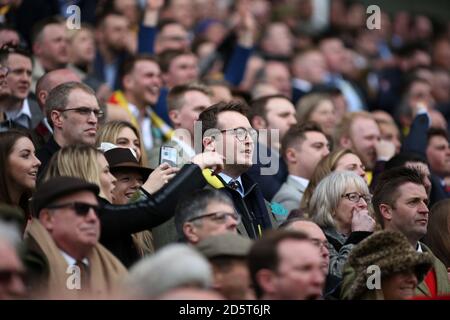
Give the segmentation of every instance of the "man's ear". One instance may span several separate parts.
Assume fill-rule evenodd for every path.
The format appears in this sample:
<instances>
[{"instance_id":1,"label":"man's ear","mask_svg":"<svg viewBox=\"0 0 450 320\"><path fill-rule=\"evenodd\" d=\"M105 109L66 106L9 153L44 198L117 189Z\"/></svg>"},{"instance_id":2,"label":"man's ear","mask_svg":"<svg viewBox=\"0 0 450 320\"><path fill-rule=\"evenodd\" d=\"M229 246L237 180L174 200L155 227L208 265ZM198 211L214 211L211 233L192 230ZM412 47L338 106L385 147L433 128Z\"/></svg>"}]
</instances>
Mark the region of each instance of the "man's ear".
<instances>
[{"instance_id":1,"label":"man's ear","mask_svg":"<svg viewBox=\"0 0 450 320\"><path fill-rule=\"evenodd\" d=\"M385 204L380 204L379 206L379 210L383 218L383 219L388 221L392 220L392 209L389 205Z\"/></svg>"},{"instance_id":2,"label":"man's ear","mask_svg":"<svg viewBox=\"0 0 450 320\"><path fill-rule=\"evenodd\" d=\"M251 120L251 124L253 128L257 130L262 129L268 128L267 127L267 123L264 119L263 117L256 115Z\"/></svg>"},{"instance_id":3,"label":"man's ear","mask_svg":"<svg viewBox=\"0 0 450 320\"><path fill-rule=\"evenodd\" d=\"M202 141L204 149L204 151L216 151L216 142L213 136L205 136Z\"/></svg>"},{"instance_id":4,"label":"man's ear","mask_svg":"<svg viewBox=\"0 0 450 320\"><path fill-rule=\"evenodd\" d=\"M342 136L344 137L341 137L339 141L341 147L342 146L344 148L351 149L353 145L352 141L351 141L350 137L346 136Z\"/></svg>"},{"instance_id":5,"label":"man's ear","mask_svg":"<svg viewBox=\"0 0 450 320\"><path fill-rule=\"evenodd\" d=\"M48 96L48 91L44 90L42 90L37 93L37 97L40 102L41 104L42 102L42 106L41 109L44 109L44 100L45 102ZM44 112L45 114L45 110L43 110Z\"/></svg>"},{"instance_id":6,"label":"man's ear","mask_svg":"<svg viewBox=\"0 0 450 320\"><path fill-rule=\"evenodd\" d=\"M170 110L168 113L168 115L172 124L177 125L179 125L179 110Z\"/></svg>"},{"instance_id":7,"label":"man's ear","mask_svg":"<svg viewBox=\"0 0 450 320\"><path fill-rule=\"evenodd\" d=\"M270 295L276 292L276 276L273 271L272 271L268 269L260 269L256 274L256 280L259 285L264 293Z\"/></svg>"},{"instance_id":8,"label":"man's ear","mask_svg":"<svg viewBox=\"0 0 450 320\"><path fill-rule=\"evenodd\" d=\"M191 223L188 222L183 224L183 232L185 236L189 241L190 242L195 244L199 242L199 238L197 234L195 226Z\"/></svg>"},{"instance_id":9,"label":"man's ear","mask_svg":"<svg viewBox=\"0 0 450 320\"><path fill-rule=\"evenodd\" d=\"M125 74L122 80L122 83L124 90L127 90L133 86L133 81L132 77L128 74L126 76Z\"/></svg>"},{"instance_id":10,"label":"man's ear","mask_svg":"<svg viewBox=\"0 0 450 320\"><path fill-rule=\"evenodd\" d=\"M53 229L54 218L52 214L51 215L48 209L42 209L40 212L39 216L39 220L41 224L42 224L47 231L51 232Z\"/></svg>"},{"instance_id":11,"label":"man's ear","mask_svg":"<svg viewBox=\"0 0 450 320\"><path fill-rule=\"evenodd\" d=\"M297 161L297 155L295 149L291 148L287 148L285 152L286 161L290 163L296 163Z\"/></svg>"},{"instance_id":12,"label":"man's ear","mask_svg":"<svg viewBox=\"0 0 450 320\"><path fill-rule=\"evenodd\" d=\"M55 127L61 128L63 123L62 119L63 115L62 112L56 110L52 110L50 114L51 120L53 124L54 128Z\"/></svg>"},{"instance_id":13,"label":"man's ear","mask_svg":"<svg viewBox=\"0 0 450 320\"><path fill-rule=\"evenodd\" d=\"M42 52L42 44L38 41L37 41L33 44L32 48L33 54L36 55L40 55Z\"/></svg>"}]
</instances>

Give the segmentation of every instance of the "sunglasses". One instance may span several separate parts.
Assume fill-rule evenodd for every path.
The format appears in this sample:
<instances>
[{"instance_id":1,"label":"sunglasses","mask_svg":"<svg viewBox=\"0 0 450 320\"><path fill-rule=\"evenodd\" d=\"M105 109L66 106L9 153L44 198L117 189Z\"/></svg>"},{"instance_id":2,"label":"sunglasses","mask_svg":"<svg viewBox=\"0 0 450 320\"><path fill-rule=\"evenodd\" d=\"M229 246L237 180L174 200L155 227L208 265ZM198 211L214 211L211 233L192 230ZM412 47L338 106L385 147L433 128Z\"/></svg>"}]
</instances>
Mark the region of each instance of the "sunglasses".
<instances>
[{"instance_id":1,"label":"sunglasses","mask_svg":"<svg viewBox=\"0 0 450 320\"><path fill-rule=\"evenodd\" d=\"M100 208L99 206L81 202L75 202L71 203L67 203L55 205L48 206L45 208L50 209L70 208L73 209L78 216L87 216L90 211L91 207L92 208L97 216L99 213Z\"/></svg>"}]
</instances>

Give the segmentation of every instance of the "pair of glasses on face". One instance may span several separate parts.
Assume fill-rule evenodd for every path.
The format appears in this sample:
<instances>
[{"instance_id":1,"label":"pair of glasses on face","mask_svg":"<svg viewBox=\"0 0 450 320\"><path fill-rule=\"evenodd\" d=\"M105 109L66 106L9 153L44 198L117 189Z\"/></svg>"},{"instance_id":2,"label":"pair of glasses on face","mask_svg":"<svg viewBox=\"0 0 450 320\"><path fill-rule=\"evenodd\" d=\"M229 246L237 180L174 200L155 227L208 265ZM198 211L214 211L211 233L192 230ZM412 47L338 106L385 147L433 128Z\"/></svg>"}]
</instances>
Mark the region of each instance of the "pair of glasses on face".
<instances>
[{"instance_id":1,"label":"pair of glasses on face","mask_svg":"<svg viewBox=\"0 0 450 320\"><path fill-rule=\"evenodd\" d=\"M76 107L78 108L73 108L63 109L57 110L61 112L61 113L69 111L74 111L79 114L86 117L90 116L93 113L96 118L99 119L103 118L104 115L104 111L100 109L95 109L87 107Z\"/></svg>"},{"instance_id":2,"label":"pair of glasses on face","mask_svg":"<svg viewBox=\"0 0 450 320\"><path fill-rule=\"evenodd\" d=\"M352 192L350 193L349 193L342 195L342 198L346 198L352 202L357 203L359 203L361 198L364 199L367 204L370 204L372 200L372 196L371 195L356 193L358 192Z\"/></svg>"},{"instance_id":3,"label":"pair of glasses on face","mask_svg":"<svg viewBox=\"0 0 450 320\"><path fill-rule=\"evenodd\" d=\"M99 214L100 207L99 206L86 203L82 202L73 202L71 203L67 203L48 206L47 209L55 209L68 208L73 209L76 214L83 217L88 215L91 209L93 209L96 215L100 215Z\"/></svg>"},{"instance_id":4,"label":"pair of glasses on face","mask_svg":"<svg viewBox=\"0 0 450 320\"><path fill-rule=\"evenodd\" d=\"M238 225L241 221L241 217L240 215L236 213L222 212L213 212L215 213L211 213L192 218L193 219L188 220L188 222L192 222L201 219L208 218L215 222L219 224L225 224L228 217L236 221Z\"/></svg>"},{"instance_id":5,"label":"pair of glasses on face","mask_svg":"<svg viewBox=\"0 0 450 320\"><path fill-rule=\"evenodd\" d=\"M258 135L258 131L252 128L249 128L239 127L237 128L221 130L220 131L221 133L230 132L240 141L245 141L245 139L247 138L248 134L252 140L256 139Z\"/></svg>"},{"instance_id":6,"label":"pair of glasses on face","mask_svg":"<svg viewBox=\"0 0 450 320\"><path fill-rule=\"evenodd\" d=\"M320 249L323 247L328 249L329 247L329 242L327 240L321 241L320 239L312 238L314 239L310 239L310 240L312 244Z\"/></svg>"}]
</instances>

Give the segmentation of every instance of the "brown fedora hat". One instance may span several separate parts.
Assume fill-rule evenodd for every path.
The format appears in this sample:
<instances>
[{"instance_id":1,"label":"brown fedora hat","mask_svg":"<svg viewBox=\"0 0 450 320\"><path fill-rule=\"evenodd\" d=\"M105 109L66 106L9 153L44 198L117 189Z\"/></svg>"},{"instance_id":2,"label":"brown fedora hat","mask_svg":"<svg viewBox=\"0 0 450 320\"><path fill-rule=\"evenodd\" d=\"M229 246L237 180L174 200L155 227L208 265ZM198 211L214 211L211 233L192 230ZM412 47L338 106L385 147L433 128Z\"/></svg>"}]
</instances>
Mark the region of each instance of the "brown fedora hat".
<instances>
[{"instance_id":1,"label":"brown fedora hat","mask_svg":"<svg viewBox=\"0 0 450 320\"><path fill-rule=\"evenodd\" d=\"M130 149L126 148L117 147L109 150L104 153L104 155L109 164L111 173L113 173L126 170L130 170L138 172L142 175L144 181L146 180L153 170L149 168L141 166L138 161L134 156Z\"/></svg>"}]
</instances>

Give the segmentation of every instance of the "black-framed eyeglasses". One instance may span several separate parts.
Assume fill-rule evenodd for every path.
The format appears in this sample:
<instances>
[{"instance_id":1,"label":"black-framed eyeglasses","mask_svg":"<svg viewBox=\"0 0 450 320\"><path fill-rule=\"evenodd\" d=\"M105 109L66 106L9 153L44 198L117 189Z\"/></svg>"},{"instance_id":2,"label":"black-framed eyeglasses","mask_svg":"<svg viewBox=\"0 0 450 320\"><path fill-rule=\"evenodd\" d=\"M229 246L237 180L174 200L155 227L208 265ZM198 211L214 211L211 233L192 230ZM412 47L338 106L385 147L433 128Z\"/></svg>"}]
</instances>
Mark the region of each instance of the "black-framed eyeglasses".
<instances>
[{"instance_id":1,"label":"black-framed eyeglasses","mask_svg":"<svg viewBox=\"0 0 450 320\"><path fill-rule=\"evenodd\" d=\"M226 223L227 217L229 217L236 221L238 225L241 221L241 217L240 215L236 213L222 212L215 212L207 214L206 214L189 219L188 222L192 222L201 219L205 218L209 218L215 222L222 224Z\"/></svg>"},{"instance_id":2,"label":"black-framed eyeglasses","mask_svg":"<svg viewBox=\"0 0 450 320\"><path fill-rule=\"evenodd\" d=\"M372 200L372 195L365 194L361 194L356 192L353 192L349 193L342 195L342 198L346 198L351 201L355 203L358 203L362 197L363 198L367 204L370 204Z\"/></svg>"},{"instance_id":3,"label":"black-framed eyeglasses","mask_svg":"<svg viewBox=\"0 0 450 320\"><path fill-rule=\"evenodd\" d=\"M239 127L237 128L220 130L221 133L228 132L233 132L233 133L239 141L245 141L245 140L249 134L251 138L252 139L256 139L258 135L258 131L252 128L249 128Z\"/></svg>"},{"instance_id":4,"label":"black-framed eyeglasses","mask_svg":"<svg viewBox=\"0 0 450 320\"><path fill-rule=\"evenodd\" d=\"M97 216L99 213L100 208L99 206L86 203L82 202L70 202L72 203L67 203L48 206L45 208L50 209L70 208L73 209L78 216L87 216L90 211L92 208Z\"/></svg>"},{"instance_id":5,"label":"black-framed eyeglasses","mask_svg":"<svg viewBox=\"0 0 450 320\"><path fill-rule=\"evenodd\" d=\"M70 111L74 111L83 116L85 116L87 117L91 115L91 113L94 113L94 116L99 119L104 117L104 111L100 109L95 109L87 107L76 107L78 108L59 109L57 110L59 111L63 113L63 112Z\"/></svg>"}]
</instances>

